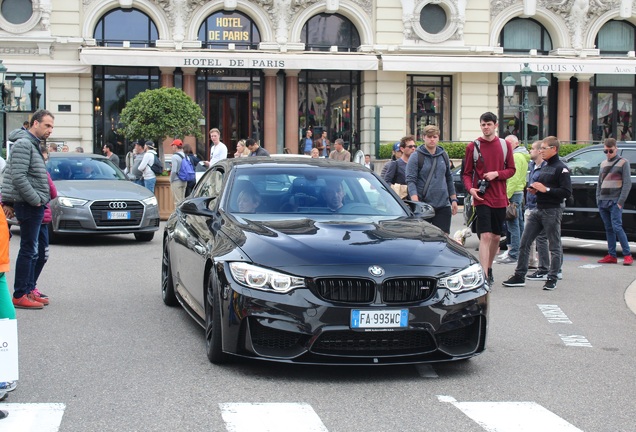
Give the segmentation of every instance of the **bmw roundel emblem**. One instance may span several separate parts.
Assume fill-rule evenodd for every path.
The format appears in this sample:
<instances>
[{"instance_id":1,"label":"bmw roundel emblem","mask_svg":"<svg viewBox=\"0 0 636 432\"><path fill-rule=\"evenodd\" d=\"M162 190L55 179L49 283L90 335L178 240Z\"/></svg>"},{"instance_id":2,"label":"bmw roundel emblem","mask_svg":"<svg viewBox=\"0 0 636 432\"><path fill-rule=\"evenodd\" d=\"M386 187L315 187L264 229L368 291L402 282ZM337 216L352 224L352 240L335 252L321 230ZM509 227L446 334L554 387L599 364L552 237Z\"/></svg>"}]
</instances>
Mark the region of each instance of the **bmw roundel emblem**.
<instances>
[{"instance_id":1,"label":"bmw roundel emblem","mask_svg":"<svg viewBox=\"0 0 636 432\"><path fill-rule=\"evenodd\" d=\"M368 268L368 270L371 275L375 277L380 277L384 275L385 273L384 269L381 267L377 265L373 265Z\"/></svg>"}]
</instances>

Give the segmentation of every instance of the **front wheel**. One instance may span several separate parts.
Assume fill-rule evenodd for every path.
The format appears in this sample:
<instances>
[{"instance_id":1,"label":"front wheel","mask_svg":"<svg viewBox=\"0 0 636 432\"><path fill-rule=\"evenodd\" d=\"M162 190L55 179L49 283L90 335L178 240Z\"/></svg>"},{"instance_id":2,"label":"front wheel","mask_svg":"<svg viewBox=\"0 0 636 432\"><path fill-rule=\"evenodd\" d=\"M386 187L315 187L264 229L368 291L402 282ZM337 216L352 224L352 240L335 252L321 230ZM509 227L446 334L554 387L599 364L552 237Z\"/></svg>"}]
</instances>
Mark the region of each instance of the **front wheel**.
<instances>
[{"instance_id":1,"label":"front wheel","mask_svg":"<svg viewBox=\"0 0 636 432\"><path fill-rule=\"evenodd\" d=\"M209 276L206 292L205 307L205 319L206 353L210 362L214 364L222 364L228 362L228 356L222 350L222 344L221 321L219 300L215 293L215 287L219 288L219 281L213 268Z\"/></svg>"},{"instance_id":2,"label":"front wheel","mask_svg":"<svg viewBox=\"0 0 636 432\"><path fill-rule=\"evenodd\" d=\"M161 280L162 298L165 305L170 306L176 306L178 303L175 293L173 279L172 277L168 238L166 237L164 243L162 263Z\"/></svg>"},{"instance_id":3,"label":"front wheel","mask_svg":"<svg viewBox=\"0 0 636 432\"><path fill-rule=\"evenodd\" d=\"M148 242L152 240L154 236L154 232L143 232L141 233L134 233L135 238L137 241L144 242Z\"/></svg>"}]
</instances>

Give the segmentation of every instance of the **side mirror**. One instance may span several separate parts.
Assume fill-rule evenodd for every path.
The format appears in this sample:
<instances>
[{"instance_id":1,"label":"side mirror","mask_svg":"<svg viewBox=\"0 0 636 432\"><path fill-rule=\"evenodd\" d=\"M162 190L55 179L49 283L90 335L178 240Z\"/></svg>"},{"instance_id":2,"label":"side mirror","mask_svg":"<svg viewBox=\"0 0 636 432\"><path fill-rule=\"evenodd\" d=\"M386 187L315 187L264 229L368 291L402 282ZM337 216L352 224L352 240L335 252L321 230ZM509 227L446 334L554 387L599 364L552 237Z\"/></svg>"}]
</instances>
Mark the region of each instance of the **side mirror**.
<instances>
[{"instance_id":1,"label":"side mirror","mask_svg":"<svg viewBox=\"0 0 636 432\"><path fill-rule=\"evenodd\" d=\"M198 197L184 200L179 206L180 211L186 214L209 217L214 217L217 213L209 209L210 202L215 198L209 197Z\"/></svg>"},{"instance_id":2,"label":"side mirror","mask_svg":"<svg viewBox=\"0 0 636 432\"><path fill-rule=\"evenodd\" d=\"M409 206L416 217L427 220L432 219L435 215L435 211L433 207L428 203L405 200L405 201Z\"/></svg>"}]
</instances>

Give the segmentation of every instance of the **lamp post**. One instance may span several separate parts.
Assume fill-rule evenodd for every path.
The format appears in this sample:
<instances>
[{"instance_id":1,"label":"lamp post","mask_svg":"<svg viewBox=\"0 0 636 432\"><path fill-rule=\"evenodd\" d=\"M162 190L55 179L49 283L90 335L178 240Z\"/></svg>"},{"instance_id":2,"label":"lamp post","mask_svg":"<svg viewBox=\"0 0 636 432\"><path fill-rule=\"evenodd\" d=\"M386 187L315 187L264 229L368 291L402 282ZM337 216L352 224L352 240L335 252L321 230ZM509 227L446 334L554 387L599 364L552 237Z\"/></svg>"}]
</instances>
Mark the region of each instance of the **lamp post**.
<instances>
[{"instance_id":1,"label":"lamp post","mask_svg":"<svg viewBox=\"0 0 636 432\"><path fill-rule=\"evenodd\" d=\"M22 97L25 84L23 80L21 79L20 74L17 74L16 78L11 81L11 86L14 97L17 102L17 110L20 111L20 100ZM4 91L5 81L7 69L3 64L0 58L0 87L2 91L2 95L4 96ZM10 106L4 104L4 98L0 98L0 113L5 113L11 111Z\"/></svg>"},{"instance_id":2,"label":"lamp post","mask_svg":"<svg viewBox=\"0 0 636 432\"><path fill-rule=\"evenodd\" d=\"M523 143L527 146L528 135L527 116L529 112L538 107L543 108L543 102L547 95L548 89L550 83L543 72L536 82L539 104L535 105L530 104L528 97L528 90L531 86L533 72L526 62L524 68L520 71L520 75L523 97L521 104L513 104L511 103L515 93L516 85L516 81L510 74L503 80L504 94L510 106L517 109L522 113L524 126L523 137Z\"/></svg>"}]
</instances>

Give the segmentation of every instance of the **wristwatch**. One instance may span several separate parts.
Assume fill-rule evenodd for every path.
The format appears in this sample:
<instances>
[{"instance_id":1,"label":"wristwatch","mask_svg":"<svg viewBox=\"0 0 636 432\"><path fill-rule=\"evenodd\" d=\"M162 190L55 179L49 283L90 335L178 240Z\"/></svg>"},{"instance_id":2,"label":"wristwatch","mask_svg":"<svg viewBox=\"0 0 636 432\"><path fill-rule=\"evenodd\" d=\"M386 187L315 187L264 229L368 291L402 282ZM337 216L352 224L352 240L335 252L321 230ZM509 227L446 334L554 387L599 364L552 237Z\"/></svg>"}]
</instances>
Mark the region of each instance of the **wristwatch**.
<instances>
[{"instance_id":1,"label":"wristwatch","mask_svg":"<svg viewBox=\"0 0 636 432\"><path fill-rule=\"evenodd\" d=\"M456 199L452 199L449 201L453 202L458 203L458 200Z\"/></svg>"},{"instance_id":2,"label":"wristwatch","mask_svg":"<svg viewBox=\"0 0 636 432\"><path fill-rule=\"evenodd\" d=\"M546 187L546 194L548 191L549 193L551 189L548 187Z\"/></svg>"}]
</instances>

